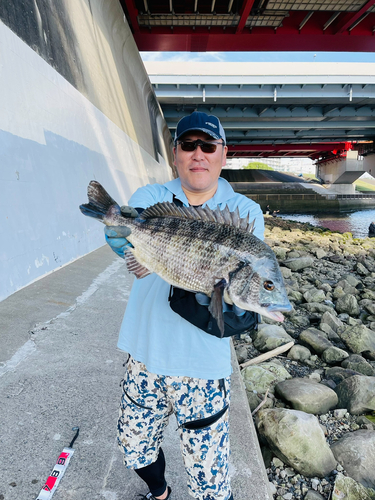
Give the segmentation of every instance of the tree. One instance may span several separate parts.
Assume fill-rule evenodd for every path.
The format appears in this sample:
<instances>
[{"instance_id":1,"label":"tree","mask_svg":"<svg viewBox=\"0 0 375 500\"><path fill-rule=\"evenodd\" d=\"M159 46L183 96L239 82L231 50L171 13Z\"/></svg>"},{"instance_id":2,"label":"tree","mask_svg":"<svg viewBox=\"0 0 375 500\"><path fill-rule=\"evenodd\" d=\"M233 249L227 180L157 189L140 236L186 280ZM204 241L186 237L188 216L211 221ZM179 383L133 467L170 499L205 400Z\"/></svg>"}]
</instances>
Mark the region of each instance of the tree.
<instances>
[{"instance_id":1,"label":"tree","mask_svg":"<svg viewBox=\"0 0 375 500\"><path fill-rule=\"evenodd\" d=\"M266 164L261 162L250 162L248 165L244 166L244 169L250 169L267 170L271 170L273 171L274 169Z\"/></svg>"}]
</instances>

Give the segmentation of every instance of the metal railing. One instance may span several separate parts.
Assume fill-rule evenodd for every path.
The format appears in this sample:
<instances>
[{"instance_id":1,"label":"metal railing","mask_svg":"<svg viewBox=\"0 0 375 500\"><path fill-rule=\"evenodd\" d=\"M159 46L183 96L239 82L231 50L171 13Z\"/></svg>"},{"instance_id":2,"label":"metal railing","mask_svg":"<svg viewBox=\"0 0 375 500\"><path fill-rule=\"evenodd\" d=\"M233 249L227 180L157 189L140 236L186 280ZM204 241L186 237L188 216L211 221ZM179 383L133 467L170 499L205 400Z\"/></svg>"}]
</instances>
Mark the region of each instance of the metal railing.
<instances>
[{"instance_id":1,"label":"metal railing","mask_svg":"<svg viewBox=\"0 0 375 500\"><path fill-rule=\"evenodd\" d=\"M375 198L375 194L338 194L337 197L337 199L373 199Z\"/></svg>"},{"instance_id":2,"label":"metal railing","mask_svg":"<svg viewBox=\"0 0 375 500\"><path fill-rule=\"evenodd\" d=\"M253 200L260 200L258 201L265 200L271 201L282 200L310 200L308 201L316 200L320 200L326 198L318 194L273 194L253 193L249 193L249 197L250 195Z\"/></svg>"}]
</instances>

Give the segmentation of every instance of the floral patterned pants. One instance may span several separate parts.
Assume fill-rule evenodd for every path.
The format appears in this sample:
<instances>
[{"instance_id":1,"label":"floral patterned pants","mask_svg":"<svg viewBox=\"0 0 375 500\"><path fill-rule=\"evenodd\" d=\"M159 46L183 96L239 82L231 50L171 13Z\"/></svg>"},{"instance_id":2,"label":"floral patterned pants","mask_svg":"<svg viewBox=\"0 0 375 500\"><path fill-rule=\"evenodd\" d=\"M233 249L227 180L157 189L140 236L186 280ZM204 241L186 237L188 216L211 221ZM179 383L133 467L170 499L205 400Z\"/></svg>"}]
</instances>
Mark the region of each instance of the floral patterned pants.
<instances>
[{"instance_id":1,"label":"floral patterned pants","mask_svg":"<svg viewBox=\"0 0 375 500\"><path fill-rule=\"evenodd\" d=\"M200 500L228 500L231 495L228 473L229 451L229 413L230 377L219 380L208 380L179 376L160 376L148 372L145 365L129 357L123 382L123 393L120 407L118 425L118 443L123 455L124 463L128 468L137 469L144 467L156 461L163 438L163 432L172 413L176 415L180 437L181 450L188 477L188 486L193 497Z\"/></svg>"}]
</instances>

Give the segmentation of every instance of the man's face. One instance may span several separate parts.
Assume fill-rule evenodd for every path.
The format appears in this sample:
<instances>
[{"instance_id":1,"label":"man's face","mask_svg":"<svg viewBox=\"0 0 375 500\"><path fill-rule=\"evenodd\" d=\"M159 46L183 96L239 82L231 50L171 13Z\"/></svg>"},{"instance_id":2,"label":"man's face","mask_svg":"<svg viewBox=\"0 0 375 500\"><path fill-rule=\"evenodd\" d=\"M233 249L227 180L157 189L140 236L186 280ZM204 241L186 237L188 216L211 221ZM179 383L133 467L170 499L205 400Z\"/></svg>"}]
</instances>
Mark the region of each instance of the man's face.
<instances>
[{"instance_id":1,"label":"man's face","mask_svg":"<svg viewBox=\"0 0 375 500\"><path fill-rule=\"evenodd\" d=\"M217 143L217 147L215 153L203 153L199 145L195 150L190 152L182 150L181 145L178 144L174 149L174 164L177 168L178 173L181 181L182 187L192 192L204 192L214 188L217 184L222 167L226 164L226 159L227 147L220 144L224 141L214 139L206 133L197 131L188 132L177 142L184 141L194 141L198 139L206 142Z\"/></svg>"}]
</instances>

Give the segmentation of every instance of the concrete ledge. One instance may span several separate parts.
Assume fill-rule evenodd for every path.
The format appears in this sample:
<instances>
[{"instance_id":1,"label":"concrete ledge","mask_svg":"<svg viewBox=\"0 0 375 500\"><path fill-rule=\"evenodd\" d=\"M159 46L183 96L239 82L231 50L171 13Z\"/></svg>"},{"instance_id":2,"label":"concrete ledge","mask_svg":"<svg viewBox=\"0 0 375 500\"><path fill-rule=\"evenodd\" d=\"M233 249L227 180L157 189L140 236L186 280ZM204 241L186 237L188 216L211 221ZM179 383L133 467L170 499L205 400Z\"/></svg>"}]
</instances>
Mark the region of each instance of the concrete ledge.
<instances>
[{"instance_id":1,"label":"concrete ledge","mask_svg":"<svg viewBox=\"0 0 375 500\"><path fill-rule=\"evenodd\" d=\"M233 471L232 482L233 495L235 500L267 500L273 498L269 489L269 483L260 449L256 433L246 395L245 388L233 346L232 343L232 362L233 372L231 382L231 402L230 425L230 435Z\"/></svg>"},{"instance_id":2,"label":"concrete ledge","mask_svg":"<svg viewBox=\"0 0 375 500\"><path fill-rule=\"evenodd\" d=\"M0 333L1 346L6 346L6 355L0 364L0 406L2 415L0 469L0 498L7 500L32 499L37 497L63 448L68 445L73 436L72 426L80 425L80 434L74 446L75 452L54 496L53 500L136 500L138 493L147 494L147 488L134 472L124 468L116 443L116 424L121 390L119 384L123 374L124 353L116 349L117 337L133 279L126 271L124 263L105 246L68 266L31 285L0 303L1 324ZM237 362L233 356L232 404L230 417L232 452L231 465L232 483L235 500L267 500L271 498L268 491L268 483ZM188 500L189 496L174 417L171 417L163 445L167 463L166 477L173 490L172 500Z\"/></svg>"}]
</instances>

